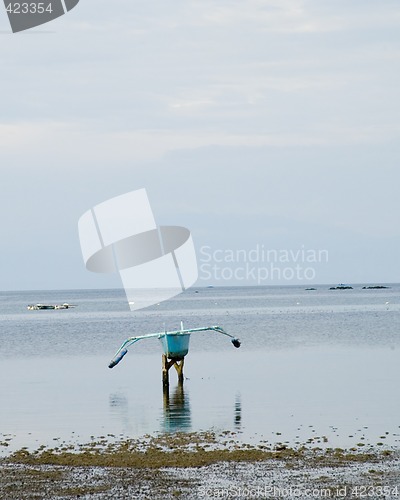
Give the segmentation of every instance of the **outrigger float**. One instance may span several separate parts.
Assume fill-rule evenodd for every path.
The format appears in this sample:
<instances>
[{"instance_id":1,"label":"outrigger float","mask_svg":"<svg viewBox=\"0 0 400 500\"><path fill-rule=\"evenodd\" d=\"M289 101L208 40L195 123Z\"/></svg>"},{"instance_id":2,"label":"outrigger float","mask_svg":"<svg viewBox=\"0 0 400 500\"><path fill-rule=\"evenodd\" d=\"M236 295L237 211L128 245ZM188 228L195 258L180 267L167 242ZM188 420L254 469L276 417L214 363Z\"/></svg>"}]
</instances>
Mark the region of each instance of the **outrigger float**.
<instances>
[{"instance_id":1,"label":"outrigger float","mask_svg":"<svg viewBox=\"0 0 400 500\"><path fill-rule=\"evenodd\" d=\"M239 340L228 333L219 326L202 327L190 329L184 329L181 321L181 330L157 333L152 333L144 335L131 337L125 340L108 365L110 369L116 366L128 352L129 347L140 340L151 338L158 338L162 345L163 350L162 361L162 378L164 387L169 386L169 377L168 373L170 368L174 366L178 375L178 382L183 383L183 375L184 357L188 354L190 337L192 333L198 332L213 331L224 335L230 337L233 345L238 349L241 344Z\"/></svg>"}]
</instances>

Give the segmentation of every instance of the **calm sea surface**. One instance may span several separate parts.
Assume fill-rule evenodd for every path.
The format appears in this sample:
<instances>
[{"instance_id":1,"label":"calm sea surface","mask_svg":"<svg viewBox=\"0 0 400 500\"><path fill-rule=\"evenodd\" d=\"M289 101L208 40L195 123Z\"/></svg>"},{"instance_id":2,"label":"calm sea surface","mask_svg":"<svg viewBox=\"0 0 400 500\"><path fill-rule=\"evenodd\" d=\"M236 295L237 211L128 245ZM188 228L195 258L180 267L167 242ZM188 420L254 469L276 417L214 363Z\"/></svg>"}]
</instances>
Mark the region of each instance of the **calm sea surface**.
<instances>
[{"instance_id":1,"label":"calm sea surface","mask_svg":"<svg viewBox=\"0 0 400 500\"><path fill-rule=\"evenodd\" d=\"M192 289L174 299L135 313L130 312L123 290L93 290L0 292L0 454L23 446L34 447L62 442L85 443L95 436L139 437L147 433L208 430L237 432L237 438L246 442L285 442L291 445L302 443L330 447L355 445L400 447L400 404L398 396L400 377L400 285L390 285L389 289L363 290L361 285L355 285L353 290L331 290L325 285L309 292L302 287L245 287ZM163 393L161 382L161 345L157 339L140 341L130 348L128 355L112 371L106 366L120 344L129 336L179 328L181 320L186 328L219 325L242 341L242 348L235 349L227 337L212 332L191 334L190 354L185 358L185 381L183 387L178 386L174 369L170 374L170 394ZM72 310L28 311L26 305L38 303L59 304L65 302L78 305Z\"/></svg>"}]
</instances>

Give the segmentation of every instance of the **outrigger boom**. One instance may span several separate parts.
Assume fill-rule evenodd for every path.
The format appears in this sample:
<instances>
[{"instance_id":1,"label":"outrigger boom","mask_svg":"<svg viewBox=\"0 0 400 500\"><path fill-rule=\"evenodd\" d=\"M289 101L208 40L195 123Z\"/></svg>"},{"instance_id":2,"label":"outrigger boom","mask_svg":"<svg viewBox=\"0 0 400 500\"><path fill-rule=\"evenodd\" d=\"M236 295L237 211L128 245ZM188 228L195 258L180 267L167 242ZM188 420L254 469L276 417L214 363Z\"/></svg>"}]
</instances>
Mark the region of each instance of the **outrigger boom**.
<instances>
[{"instance_id":1,"label":"outrigger boom","mask_svg":"<svg viewBox=\"0 0 400 500\"><path fill-rule=\"evenodd\" d=\"M150 338L158 338L162 342L165 355L171 359L182 360L188 351L190 334L195 332L214 331L230 337L233 345L237 348L239 348L241 344L239 340L225 331L222 327L218 326L201 327L190 329L183 329L183 325L181 322L181 329L175 331L155 333L131 337L125 340L112 359L109 364L109 368L112 368L118 364L127 353L130 346L140 340Z\"/></svg>"}]
</instances>

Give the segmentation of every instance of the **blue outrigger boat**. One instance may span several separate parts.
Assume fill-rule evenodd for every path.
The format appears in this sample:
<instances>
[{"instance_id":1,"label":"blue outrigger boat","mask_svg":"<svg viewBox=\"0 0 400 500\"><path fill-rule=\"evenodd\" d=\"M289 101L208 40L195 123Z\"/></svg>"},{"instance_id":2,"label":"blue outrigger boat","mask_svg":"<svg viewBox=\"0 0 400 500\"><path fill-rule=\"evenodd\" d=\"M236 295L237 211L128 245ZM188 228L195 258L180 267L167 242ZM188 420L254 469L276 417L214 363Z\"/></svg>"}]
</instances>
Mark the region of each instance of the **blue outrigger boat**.
<instances>
[{"instance_id":1,"label":"blue outrigger boat","mask_svg":"<svg viewBox=\"0 0 400 500\"><path fill-rule=\"evenodd\" d=\"M181 322L181 329L176 331L154 333L138 336L131 337L125 340L112 359L109 364L109 368L112 368L118 364L127 353L129 347L140 340L151 338L158 338L161 342L165 358L169 359L174 363L177 361L183 361L189 350L190 334L197 332L213 331L224 335L230 337L233 345L237 348L239 348L241 344L239 340L228 333L220 326L213 326L188 329L184 329Z\"/></svg>"}]
</instances>

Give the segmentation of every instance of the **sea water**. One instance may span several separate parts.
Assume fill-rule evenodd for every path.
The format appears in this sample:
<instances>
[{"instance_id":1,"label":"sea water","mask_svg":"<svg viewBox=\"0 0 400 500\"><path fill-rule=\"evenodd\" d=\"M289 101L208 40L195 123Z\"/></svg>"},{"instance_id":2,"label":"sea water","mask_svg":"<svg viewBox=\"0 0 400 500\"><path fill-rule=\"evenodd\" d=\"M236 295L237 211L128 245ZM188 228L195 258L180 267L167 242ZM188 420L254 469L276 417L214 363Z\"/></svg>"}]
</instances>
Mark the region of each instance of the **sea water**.
<instances>
[{"instance_id":1,"label":"sea water","mask_svg":"<svg viewBox=\"0 0 400 500\"><path fill-rule=\"evenodd\" d=\"M36 448L43 444L84 443L100 436L123 438L166 432L212 430L234 432L237 440L256 443L321 446L337 447L368 446L398 447L400 442L400 405L397 395L400 372L400 285L390 285L387 289L369 290L355 284L352 290L329 290L329 286L323 285L307 291L302 287L242 287L192 288L174 299L137 312L130 312L123 290L84 290L0 292L0 453L4 454L21 447ZM192 333L189 353L185 359L183 387L178 385L175 371L171 368L169 392L163 391L161 380L161 345L157 339L143 340L133 345L119 365L110 370L107 365L120 345L128 336L178 329L182 320L185 328L219 325L242 341L241 349L236 349L226 337L214 332ZM77 306L71 309L28 311L27 304L61 304L66 302Z\"/></svg>"}]
</instances>

